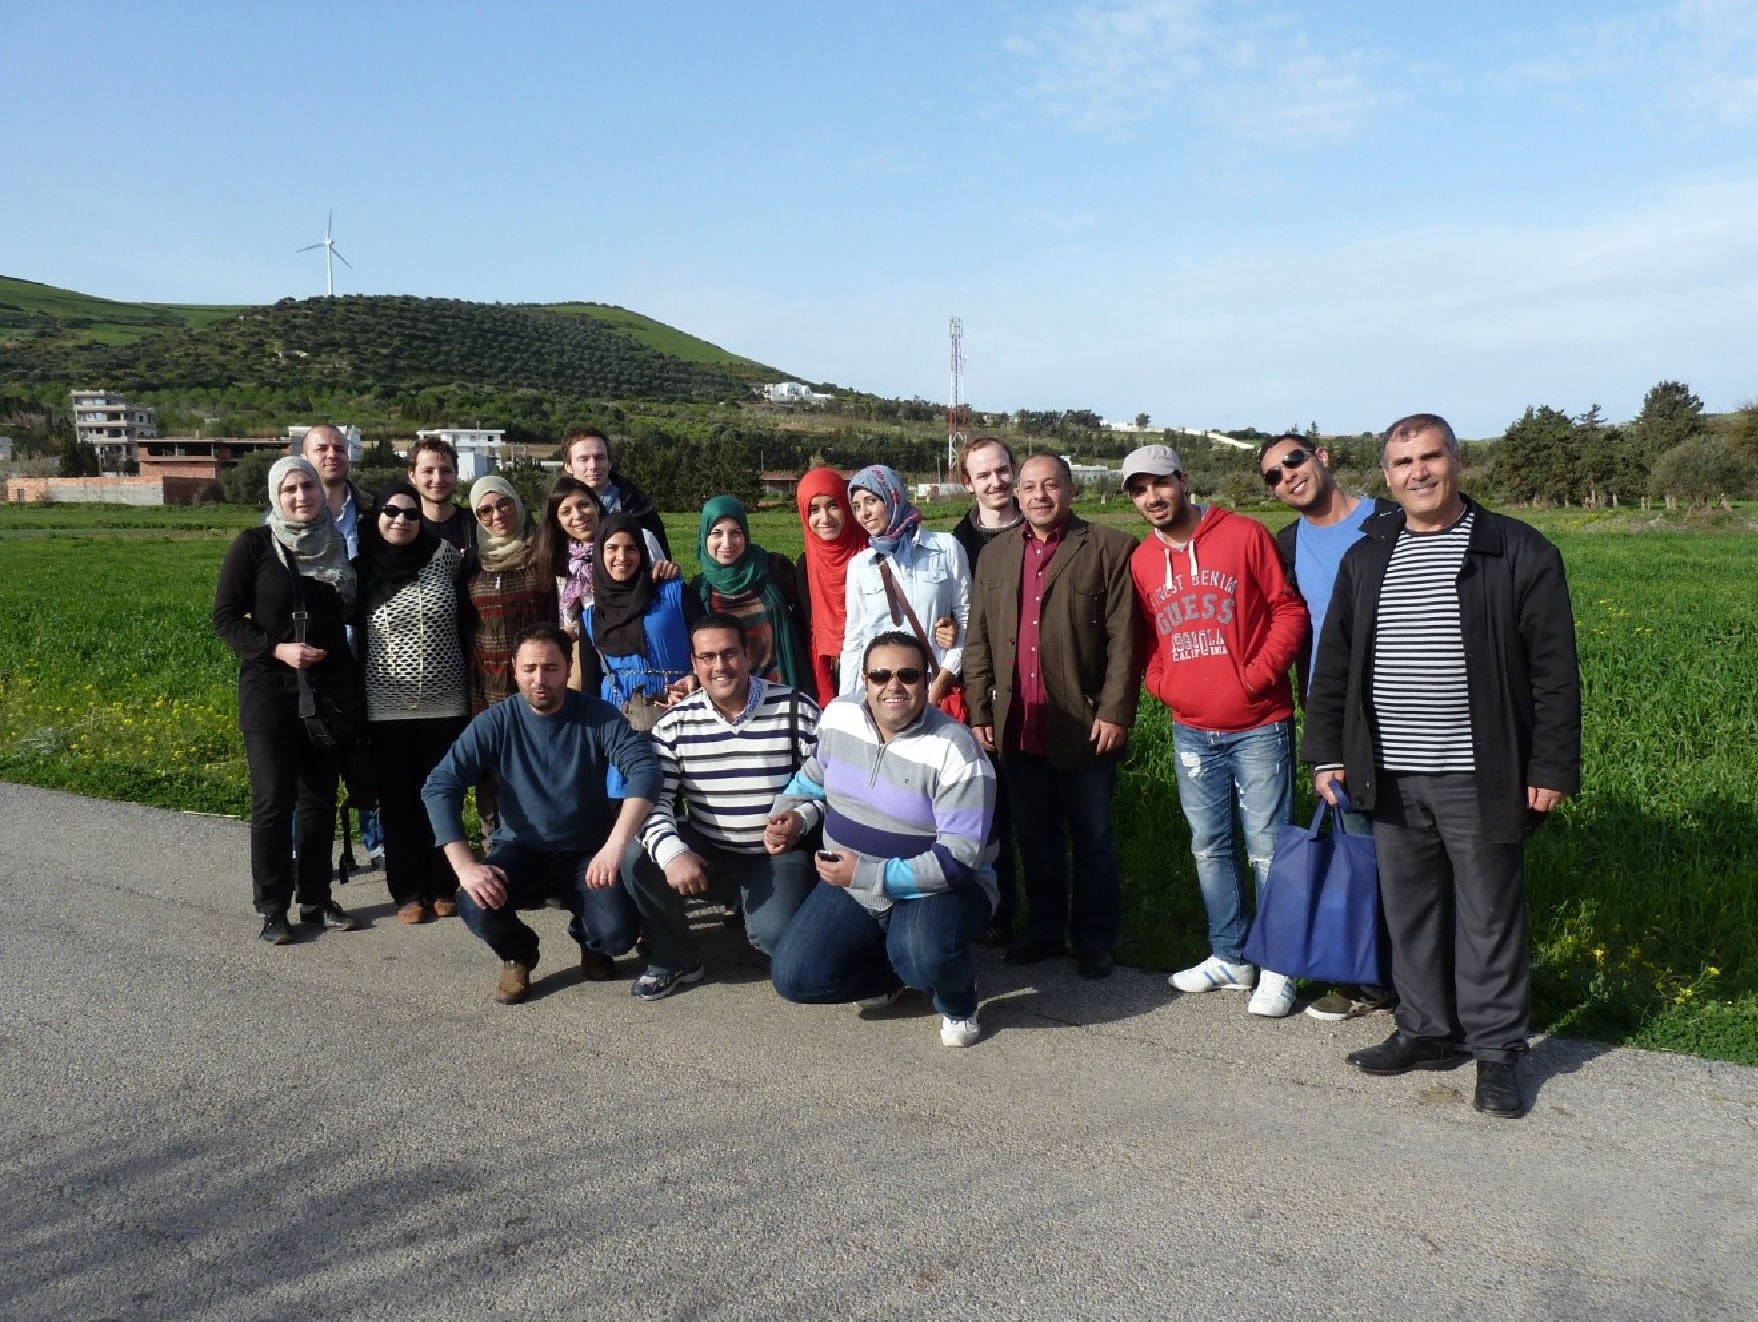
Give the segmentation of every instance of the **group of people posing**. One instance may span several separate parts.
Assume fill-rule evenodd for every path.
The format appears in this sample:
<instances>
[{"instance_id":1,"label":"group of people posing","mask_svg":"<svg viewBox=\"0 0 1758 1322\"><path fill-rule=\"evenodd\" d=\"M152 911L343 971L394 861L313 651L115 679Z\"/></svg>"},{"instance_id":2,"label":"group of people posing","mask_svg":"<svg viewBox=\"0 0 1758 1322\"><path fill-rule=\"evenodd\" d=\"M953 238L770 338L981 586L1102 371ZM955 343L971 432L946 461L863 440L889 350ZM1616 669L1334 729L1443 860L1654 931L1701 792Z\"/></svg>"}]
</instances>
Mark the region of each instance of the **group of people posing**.
<instances>
[{"instance_id":1,"label":"group of people posing","mask_svg":"<svg viewBox=\"0 0 1758 1322\"><path fill-rule=\"evenodd\" d=\"M382 815L388 884L402 922L457 914L499 957L498 1001L526 998L540 940L518 912L556 901L569 910L583 977L607 981L632 947L646 957L633 994L659 1000L706 976L687 902L713 898L734 909L788 1001L884 1005L912 987L931 994L948 1047L980 1039L974 944L999 944L1015 966L1071 957L1081 977L1108 977L1123 918L1112 800L1143 688L1172 714L1177 789L1208 920L1208 957L1169 978L1181 992L1244 991L1248 1014L1279 1019L1300 1003L1295 978L1244 959L1254 898L1294 804L1296 694L1316 791L1377 840L1394 986L1331 988L1306 1013L1330 1020L1396 1006L1396 1031L1348 1060L1373 1075L1478 1062L1477 1108L1517 1116L1530 994L1522 870L1523 839L1579 782L1580 715L1573 626L1560 555L1534 529L1480 507L1459 489L1459 443L1443 418L1418 413L1387 429L1379 453L1391 499L1376 501L1338 488L1323 450L1292 434L1259 447L1265 487L1300 516L1275 538L1256 520L1196 501L1176 451L1147 444L1125 458L1121 481L1149 530L1142 540L1078 516L1067 461L978 437L958 457L974 505L950 534L928 530L893 469L809 470L796 491L806 550L796 563L756 545L738 499L711 499L698 520L698 575L685 583L652 503L612 470L608 438L588 428L564 437L564 469L535 521L503 478L482 477L456 506L456 457L442 441L417 442L407 476L369 497L349 483L346 441L326 426L270 471L268 520L237 538L221 569L213 622L241 660L239 712L252 782L251 868L264 940L289 943L294 899L306 925L356 927L329 893L337 785L353 776ZM473 791L487 850L479 860L468 844L461 810Z\"/></svg>"}]
</instances>

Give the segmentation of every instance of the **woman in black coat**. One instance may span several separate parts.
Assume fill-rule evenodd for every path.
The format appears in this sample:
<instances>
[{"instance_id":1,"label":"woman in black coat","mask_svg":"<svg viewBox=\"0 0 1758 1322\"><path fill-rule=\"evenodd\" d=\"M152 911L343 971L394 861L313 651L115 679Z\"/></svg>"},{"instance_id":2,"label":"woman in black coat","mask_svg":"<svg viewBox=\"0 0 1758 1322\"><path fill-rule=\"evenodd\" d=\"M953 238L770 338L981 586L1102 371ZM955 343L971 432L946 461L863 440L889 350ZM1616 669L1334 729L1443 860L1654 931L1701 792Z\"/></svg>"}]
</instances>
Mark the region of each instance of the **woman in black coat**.
<instances>
[{"instance_id":1,"label":"woman in black coat","mask_svg":"<svg viewBox=\"0 0 1758 1322\"><path fill-rule=\"evenodd\" d=\"M239 656L239 726L244 740L251 784L250 852L254 907L263 919L261 939L280 946L294 941L287 910L297 893L301 923L351 931L359 924L330 898L337 786L345 748L315 741L300 713L302 671L339 736L348 736L363 729L364 705L359 672L348 645L345 623L353 609L357 585L344 540L329 511L316 469L302 457L279 459L269 470L269 521L240 534L227 553L219 575L212 618L216 634ZM298 839L293 839L294 808L298 808Z\"/></svg>"}]
</instances>

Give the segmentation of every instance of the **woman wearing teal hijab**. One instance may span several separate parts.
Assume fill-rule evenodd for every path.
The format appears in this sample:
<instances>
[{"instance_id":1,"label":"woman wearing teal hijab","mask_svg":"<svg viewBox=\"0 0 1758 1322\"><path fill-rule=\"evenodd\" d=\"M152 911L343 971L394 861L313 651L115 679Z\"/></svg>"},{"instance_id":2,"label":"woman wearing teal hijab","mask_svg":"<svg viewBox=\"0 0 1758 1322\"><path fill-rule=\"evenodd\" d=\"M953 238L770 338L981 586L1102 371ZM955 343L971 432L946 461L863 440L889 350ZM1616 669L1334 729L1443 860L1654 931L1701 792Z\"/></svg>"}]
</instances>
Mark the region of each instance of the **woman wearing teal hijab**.
<instances>
[{"instance_id":1,"label":"woman wearing teal hijab","mask_svg":"<svg viewBox=\"0 0 1758 1322\"><path fill-rule=\"evenodd\" d=\"M710 611L736 616L744 626L752 663L750 673L809 692L812 674L806 651L794 566L785 556L770 552L750 541L747 510L735 496L721 495L708 501L701 512L697 550L702 572L691 582L686 601L691 623Z\"/></svg>"}]
</instances>

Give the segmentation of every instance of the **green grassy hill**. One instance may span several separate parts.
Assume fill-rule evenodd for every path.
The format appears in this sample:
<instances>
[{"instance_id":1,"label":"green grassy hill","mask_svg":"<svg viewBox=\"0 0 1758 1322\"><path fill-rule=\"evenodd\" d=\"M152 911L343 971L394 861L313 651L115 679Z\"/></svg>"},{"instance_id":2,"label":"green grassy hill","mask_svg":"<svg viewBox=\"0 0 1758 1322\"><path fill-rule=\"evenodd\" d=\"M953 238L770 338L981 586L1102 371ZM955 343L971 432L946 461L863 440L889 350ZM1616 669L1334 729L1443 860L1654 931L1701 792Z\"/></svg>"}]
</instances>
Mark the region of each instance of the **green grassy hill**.
<instances>
[{"instance_id":1,"label":"green grassy hill","mask_svg":"<svg viewBox=\"0 0 1758 1322\"><path fill-rule=\"evenodd\" d=\"M740 400L751 382L781 376L773 369L626 309L586 303L548 305L490 304L406 296L351 296L282 301L272 306L233 308L121 303L0 276L0 386L43 394L51 388L99 384L155 399L184 394L326 395L338 391L386 401L406 400L430 389L482 397L504 392L538 392L563 398L693 401Z\"/></svg>"}]
</instances>

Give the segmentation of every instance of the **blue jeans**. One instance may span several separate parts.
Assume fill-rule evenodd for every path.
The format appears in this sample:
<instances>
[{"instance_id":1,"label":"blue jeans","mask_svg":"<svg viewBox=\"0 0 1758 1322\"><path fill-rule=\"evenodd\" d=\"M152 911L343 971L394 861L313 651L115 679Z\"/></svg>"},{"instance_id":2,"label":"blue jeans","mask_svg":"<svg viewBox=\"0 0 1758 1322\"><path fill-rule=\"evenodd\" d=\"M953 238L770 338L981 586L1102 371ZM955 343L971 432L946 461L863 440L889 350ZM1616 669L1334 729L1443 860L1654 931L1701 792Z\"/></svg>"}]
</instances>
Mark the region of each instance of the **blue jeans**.
<instances>
[{"instance_id":1,"label":"blue jeans","mask_svg":"<svg viewBox=\"0 0 1758 1322\"><path fill-rule=\"evenodd\" d=\"M621 884L605 889L593 889L586 886L583 874L593 854L586 851L540 851L516 845L495 844L483 861L501 868L507 877L507 899L498 909L484 909L461 886L456 895L460 917L474 934L486 942L502 960L513 960L534 968L539 956L539 937L518 915L517 911L541 908L550 897L558 897L573 915L569 933L584 947L614 957L632 948L640 932L635 906Z\"/></svg>"},{"instance_id":2,"label":"blue jeans","mask_svg":"<svg viewBox=\"0 0 1758 1322\"><path fill-rule=\"evenodd\" d=\"M1180 801L1190 829L1192 851L1209 925L1212 954L1233 963L1243 962L1243 944L1249 927L1247 890L1237 856L1233 824L1235 806L1243 829L1246 855L1258 889L1265 883L1280 827L1291 821L1293 801L1293 768L1291 722L1283 721L1239 733L1205 731L1174 722L1175 762Z\"/></svg>"},{"instance_id":3,"label":"blue jeans","mask_svg":"<svg viewBox=\"0 0 1758 1322\"><path fill-rule=\"evenodd\" d=\"M716 847L686 823L678 831L685 844L703 859L709 879L707 897L737 903L742 909L747 937L755 950L772 955L787 925L817 881L810 851L792 850L778 855L737 853ZM649 968L655 971L678 972L698 967L703 961L691 931L684 897L670 886L663 871L636 841L623 861L622 880L639 910L650 953Z\"/></svg>"},{"instance_id":4,"label":"blue jeans","mask_svg":"<svg viewBox=\"0 0 1758 1322\"><path fill-rule=\"evenodd\" d=\"M793 917L772 955L772 983L783 1000L807 1004L843 1003L885 994L901 984L930 992L939 1013L961 1019L973 1017L978 1007L972 942L990 921L991 907L986 893L975 885L894 903L888 910L874 914L842 888L818 881Z\"/></svg>"},{"instance_id":5,"label":"blue jeans","mask_svg":"<svg viewBox=\"0 0 1758 1322\"><path fill-rule=\"evenodd\" d=\"M1118 760L1105 756L1080 769L1058 769L1041 755L1007 754L1005 779L1024 873L1024 887L1029 907L1027 939L1059 947L1070 934L1077 950L1110 951L1117 942L1121 925L1120 876L1111 810ZM1070 907L1069 845L1073 847L1072 919Z\"/></svg>"}]
</instances>

